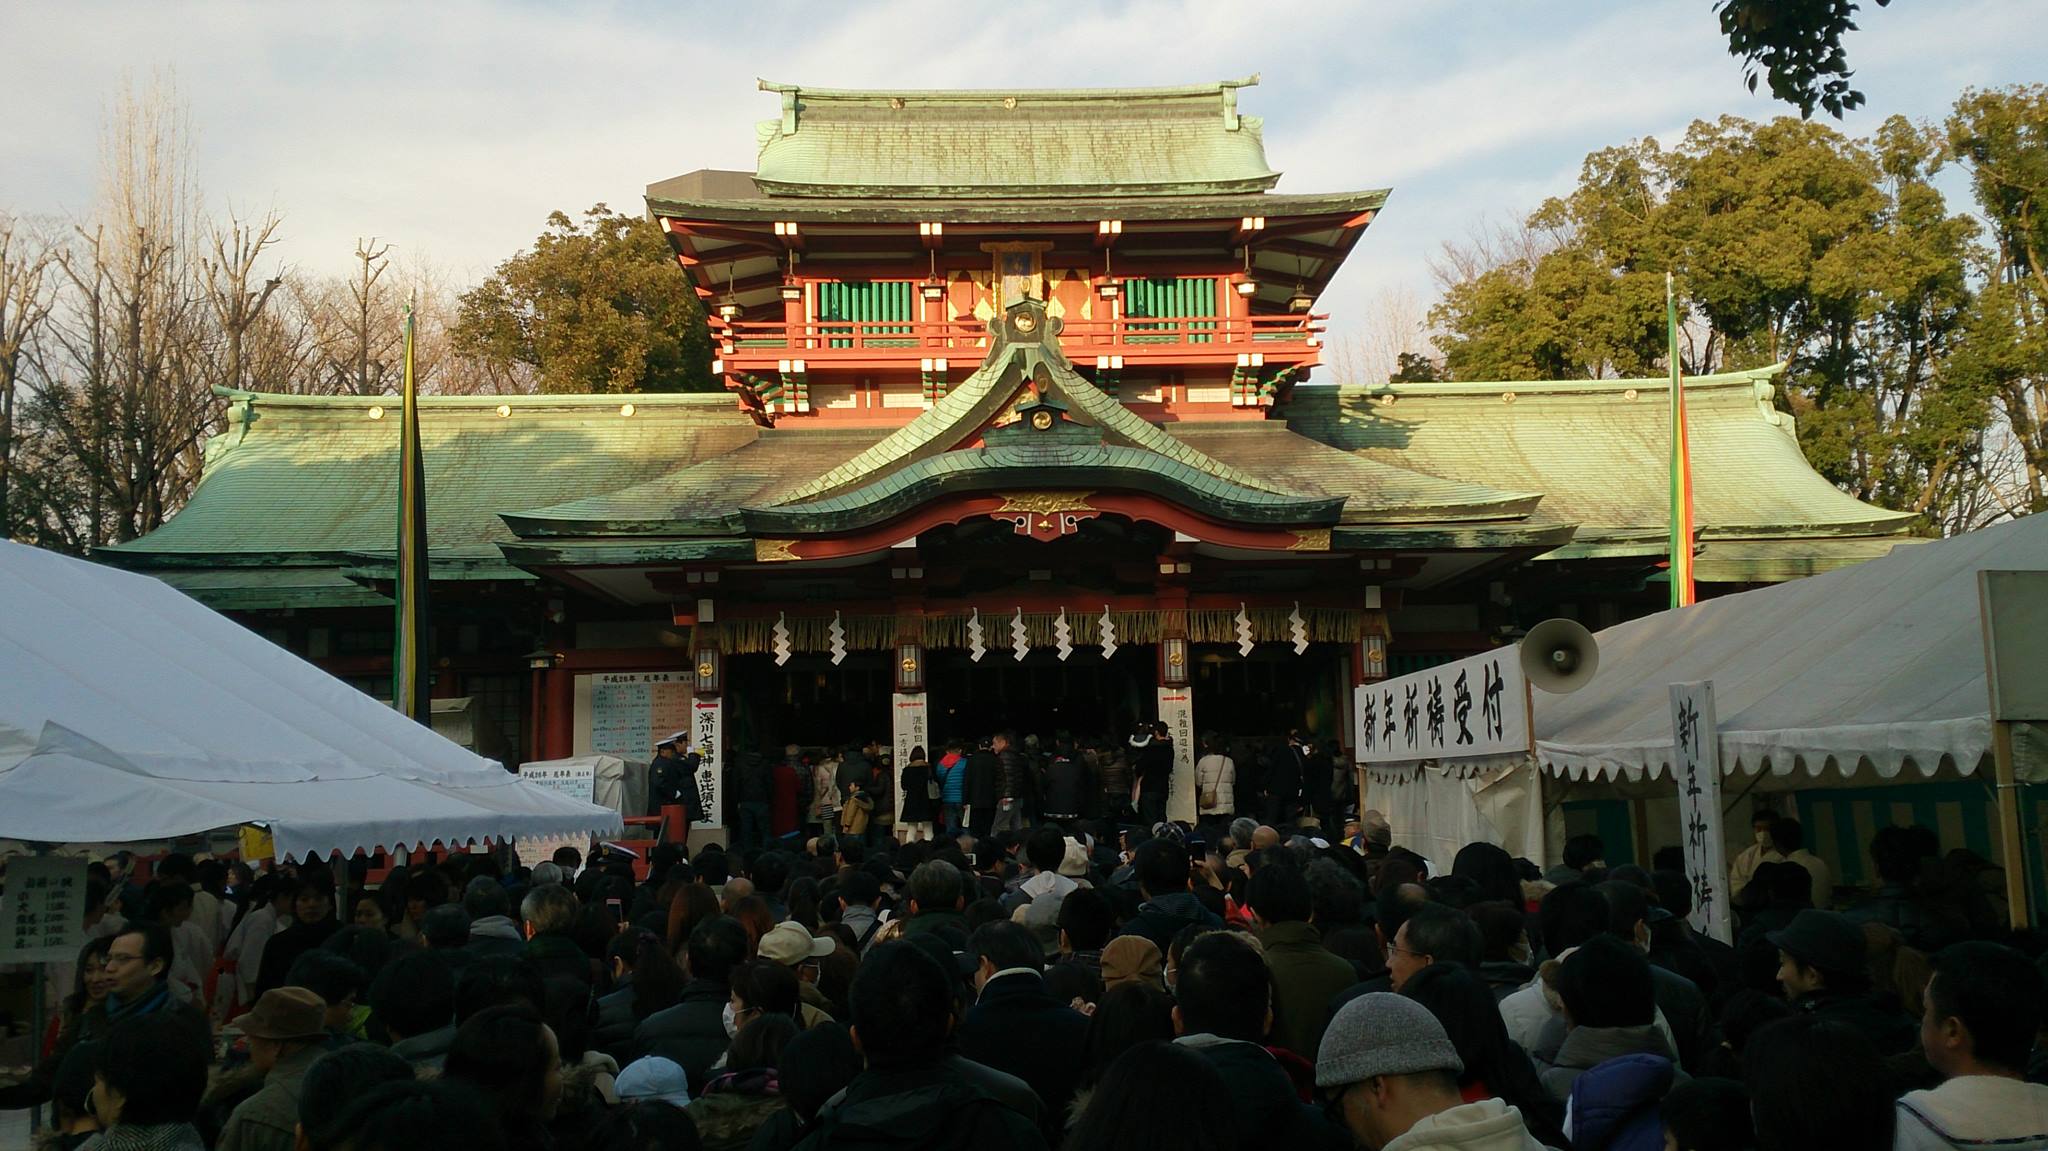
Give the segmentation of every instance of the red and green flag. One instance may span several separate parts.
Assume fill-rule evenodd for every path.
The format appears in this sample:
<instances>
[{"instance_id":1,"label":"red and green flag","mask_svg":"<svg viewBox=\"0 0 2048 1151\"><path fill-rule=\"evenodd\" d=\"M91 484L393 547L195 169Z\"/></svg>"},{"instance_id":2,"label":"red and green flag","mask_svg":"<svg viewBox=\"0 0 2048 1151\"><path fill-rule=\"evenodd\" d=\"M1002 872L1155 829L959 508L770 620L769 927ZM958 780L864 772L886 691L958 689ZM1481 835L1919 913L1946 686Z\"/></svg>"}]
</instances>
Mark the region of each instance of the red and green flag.
<instances>
[{"instance_id":1,"label":"red and green flag","mask_svg":"<svg viewBox=\"0 0 2048 1151\"><path fill-rule=\"evenodd\" d=\"M430 723L430 629L428 621L428 558L426 496L418 410L415 365L415 314L409 302L404 317L402 403L401 407L395 588L396 626L393 659L393 699L396 709L422 723Z\"/></svg>"},{"instance_id":2,"label":"red and green flag","mask_svg":"<svg viewBox=\"0 0 2048 1151\"><path fill-rule=\"evenodd\" d=\"M1670 526L1669 551L1670 607L1682 607L1695 603L1693 567L1694 522L1692 474L1679 353L1677 317L1673 277L1667 272L1667 323L1669 344L1671 449L1669 465L1670 501L1669 522Z\"/></svg>"}]
</instances>

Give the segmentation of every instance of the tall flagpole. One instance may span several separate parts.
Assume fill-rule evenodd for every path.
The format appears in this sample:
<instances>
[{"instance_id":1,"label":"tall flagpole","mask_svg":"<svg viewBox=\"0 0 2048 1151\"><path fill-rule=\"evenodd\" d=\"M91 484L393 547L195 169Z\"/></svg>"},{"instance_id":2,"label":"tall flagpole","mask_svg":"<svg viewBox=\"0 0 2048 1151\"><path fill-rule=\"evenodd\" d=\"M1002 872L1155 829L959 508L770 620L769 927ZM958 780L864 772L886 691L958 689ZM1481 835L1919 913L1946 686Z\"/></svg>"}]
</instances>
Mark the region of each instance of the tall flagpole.
<instances>
[{"instance_id":1,"label":"tall flagpole","mask_svg":"<svg viewBox=\"0 0 2048 1151\"><path fill-rule=\"evenodd\" d=\"M1666 273L1668 348L1670 379L1670 522L1669 552L1670 606L1676 608L1695 603L1693 567L1694 526L1692 480L1686 415L1680 363L1674 280L1672 273Z\"/></svg>"},{"instance_id":2,"label":"tall flagpole","mask_svg":"<svg viewBox=\"0 0 2048 1151\"><path fill-rule=\"evenodd\" d=\"M409 298L404 313L403 340L402 412L400 423L399 499L394 590L396 621L393 661L393 703L401 713L422 723L431 723L429 655L427 648L431 634L428 622L428 547L426 529L426 497L417 400L417 383L415 367L415 303Z\"/></svg>"}]
</instances>

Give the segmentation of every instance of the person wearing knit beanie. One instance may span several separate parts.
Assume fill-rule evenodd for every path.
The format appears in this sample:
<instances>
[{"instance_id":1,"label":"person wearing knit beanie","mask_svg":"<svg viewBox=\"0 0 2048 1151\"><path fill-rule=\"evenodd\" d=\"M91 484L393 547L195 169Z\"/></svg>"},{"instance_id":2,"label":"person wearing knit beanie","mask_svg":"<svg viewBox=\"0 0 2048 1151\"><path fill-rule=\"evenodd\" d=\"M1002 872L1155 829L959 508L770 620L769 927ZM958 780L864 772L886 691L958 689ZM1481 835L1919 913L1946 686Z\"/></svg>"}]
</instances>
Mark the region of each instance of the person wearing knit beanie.
<instances>
[{"instance_id":1,"label":"person wearing knit beanie","mask_svg":"<svg viewBox=\"0 0 2048 1151\"><path fill-rule=\"evenodd\" d=\"M1441 1023L1421 1003L1390 993L1369 993L1347 1003L1332 1020L1321 1043L1316 1064L1316 1084L1334 1104L1348 1130L1363 1147L1381 1151L1540 1151L1543 1146L1529 1134L1518 1110L1496 1098L1464 1103L1457 1081L1464 1065Z\"/></svg>"}]
</instances>

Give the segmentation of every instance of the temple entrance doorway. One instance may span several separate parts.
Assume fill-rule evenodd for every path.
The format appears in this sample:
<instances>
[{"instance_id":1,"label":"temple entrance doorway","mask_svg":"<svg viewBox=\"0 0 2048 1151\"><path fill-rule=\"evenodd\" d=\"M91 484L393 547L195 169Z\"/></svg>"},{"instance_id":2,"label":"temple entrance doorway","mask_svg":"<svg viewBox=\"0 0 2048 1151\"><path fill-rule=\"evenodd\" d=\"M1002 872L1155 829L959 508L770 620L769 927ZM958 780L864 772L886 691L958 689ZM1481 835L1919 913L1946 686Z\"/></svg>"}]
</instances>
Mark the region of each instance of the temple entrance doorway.
<instances>
[{"instance_id":1,"label":"temple entrance doorway","mask_svg":"<svg viewBox=\"0 0 2048 1151\"><path fill-rule=\"evenodd\" d=\"M1341 743L1345 727L1344 697L1349 683L1338 644L1315 644L1299 657L1286 645L1261 644L1246 658L1229 645L1194 644L1191 682L1194 725L1197 731L1215 731L1227 739L1273 739L1297 729L1310 738Z\"/></svg>"},{"instance_id":2,"label":"temple entrance doorway","mask_svg":"<svg viewBox=\"0 0 2048 1151\"><path fill-rule=\"evenodd\" d=\"M941 744L952 738L970 742L1005 729L1050 740L1063 731L1078 740L1109 736L1120 742L1139 719L1152 719L1156 712L1156 650L1148 645L1125 645L1106 661L1095 647L1077 647L1065 662L1051 649L1032 649L1021 662L1008 647L992 646L978 663L964 650L948 649L928 653L927 699L934 741Z\"/></svg>"},{"instance_id":3,"label":"temple entrance doorway","mask_svg":"<svg viewBox=\"0 0 2048 1151\"><path fill-rule=\"evenodd\" d=\"M799 653L779 668L766 652L729 656L725 662L727 686L725 695L733 749L745 751L777 752L791 742L807 748L840 748L873 740L887 747L891 740L892 659L886 652L851 652L835 667L826 654Z\"/></svg>"}]
</instances>

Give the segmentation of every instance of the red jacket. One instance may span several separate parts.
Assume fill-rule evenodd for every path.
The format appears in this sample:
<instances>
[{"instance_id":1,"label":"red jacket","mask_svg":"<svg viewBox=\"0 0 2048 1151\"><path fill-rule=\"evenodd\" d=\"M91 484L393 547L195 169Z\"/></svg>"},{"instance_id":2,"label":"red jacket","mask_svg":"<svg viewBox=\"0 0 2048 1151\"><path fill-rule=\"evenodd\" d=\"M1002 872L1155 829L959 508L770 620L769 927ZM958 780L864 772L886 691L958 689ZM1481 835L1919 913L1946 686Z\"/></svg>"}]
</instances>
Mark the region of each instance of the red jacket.
<instances>
[{"instance_id":1,"label":"red jacket","mask_svg":"<svg viewBox=\"0 0 2048 1151\"><path fill-rule=\"evenodd\" d=\"M786 759L775 762L771 769L771 833L778 838L795 833L800 824L797 777L791 765Z\"/></svg>"}]
</instances>

